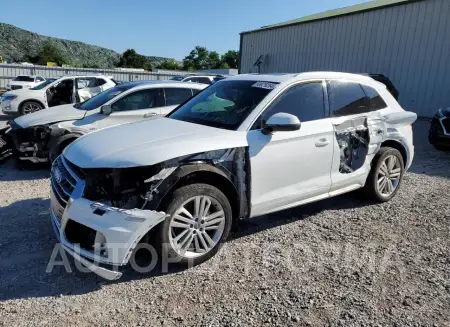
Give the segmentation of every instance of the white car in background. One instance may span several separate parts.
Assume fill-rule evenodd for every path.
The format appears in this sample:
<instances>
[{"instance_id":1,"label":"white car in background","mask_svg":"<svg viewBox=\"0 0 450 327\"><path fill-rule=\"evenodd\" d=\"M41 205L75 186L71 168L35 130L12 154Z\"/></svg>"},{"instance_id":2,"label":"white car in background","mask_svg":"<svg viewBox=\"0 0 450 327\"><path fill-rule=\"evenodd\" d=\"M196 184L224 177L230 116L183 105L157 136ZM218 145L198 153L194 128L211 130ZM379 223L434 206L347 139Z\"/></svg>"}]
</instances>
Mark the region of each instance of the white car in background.
<instances>
[{"instance_id":1,"label":"white car in background","mask_svg":"<svg viewBox=\"0 0 450 327\"><path fill-rule=\"evenodd\" d=\"M210 85L220 80L225 79L225 77L221 75L201 75L188 74L188 75L173 76L170 80L186 82L197 83L203 84Z\"/></svg>"},{"instance_id":2,"label":"white car in background","mask_svg":"<svg viewBox=\"0 0 450 327\"><path fill-rule=\"evenodd\" d=\"M63 105L36 112L14 119L4 131L0 131L0 145L4 142L4 147L0 147L0 160L8 155L14 154L20 161L30 161L34 163L46 162L55 158L63 151L66 146L81 136L100 129L117 125L163 116L169 113L179 105L206 87L206 85L168 81L137 81L118 85L95 96L82 103Z\"/></svg>"},{"instance_id":3,"label":"white car in background","mask_svg":"<svg viewBox=\"0 0 450 327\"><path fill-rule=\"evenodd\" d=\"M22 89L31 88L35 87L44 82L45 82L46 79L40 76L32 75L19 75L11 80L6 86L7 91Z\"/></svg>"},{"instance_id":4,"label":"white car in background","mask_svg":"<svg viewBox=\"0 0 450 327\"><path fill-rule=\"evenodd\" d=\"M414 154L411 124L417 119L417 114L404 111L384 85L367 76L332 72L262 75L253 74L231 77L213 84L163 118L108 128L85 136L72 143L53 163L51 178L51 215L54 228L63 248L90 270L108 279L115 279L121 276L118 268L127 264L138 242L145 240L157 240L163 255L185 264L198 264L212 257L226 239L235 220L263 215L334 196L362 188L369 197L380 202L389 201L399 190L404 173L411 165Z\"/></svg>"},{"instance_id":5,"label":"white car in background","mask_svg":"<svg viewBox=\"0 0 450 327\"><path fill-rule=\"evenodd\" d=\"M92 76L67 76L51 81L46 81L33 88L10 91L3 94L1 103L2 113L10 115L24 115L47 108L61 105L82 102L97 94L113 87L117 84L111 77L98 75Z\"/></svg>"}]
</instances>

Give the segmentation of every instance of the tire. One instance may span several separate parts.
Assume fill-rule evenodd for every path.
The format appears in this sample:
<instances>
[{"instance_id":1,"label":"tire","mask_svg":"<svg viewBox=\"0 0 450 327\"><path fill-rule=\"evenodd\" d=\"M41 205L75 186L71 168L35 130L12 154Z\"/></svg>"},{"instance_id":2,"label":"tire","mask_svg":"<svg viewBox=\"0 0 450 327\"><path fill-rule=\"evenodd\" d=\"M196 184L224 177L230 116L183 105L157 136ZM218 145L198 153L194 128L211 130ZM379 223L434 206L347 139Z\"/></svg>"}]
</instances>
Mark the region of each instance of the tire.
<instances>
[{"instance_id":1,"label":"tire","mask_svg":"<svg viewBox=\"0 0 450 327\"><path fill-rule=\"evenodd\" d=\"M161 246L167 248L167 256L173 260L183 265L190 264L197 265L209 259L215 255L221 247L228 236L232 225L232 211L230 203L227 197L217 188L211 185L198 183L180 187L173 192L170 203L167 203L164 209L168 216L164 222L160 224L158 236ZM190 208L191 205L195 205L193 198L210 199L211 203L205 218L212 213L221 214L219 209L223 209L223 229L211 230L207 231L208 227L201 227L216 220L221 220L222 216L205 221L203 225L200 223L204 220L199 220L200 227L193 223L188 223L191 227L186 234L188 238L194 234L192 241L188 239L186 244L191 242L194 251L186 250L185 254L181 255L174 246L175 240L182 232L174 235L175 231L179 230L184 232L188 228L181 228L171 227L171 222L185 224L185 221L179 221L173 216L184 204L184 208ZM197 251L197 245L202 251L207 249L203 244L210 246L205 233L208 234L210 240L216 241L216 244L203 254L192 254ZM222 235L214 234L222 230ZM183 217L187 217L186 215L182 213ZM198 244L194 241L196 237ZM208 226L212 228L217 226ZM183 236L180 242L183 242Z\"/></svg>"},{"instance_id":2,"label":"tire","mask_svg":"<svg viewBox=\"0 0 450 327\"><path fill-rule=\"evenodd\" d=\"M386 202L392 199L396 194L400 188L404 172L404 162L401 153L396 149L389 147L382 147L378 153L374 158L372 162L372 168L367 179L364 189L366 196L370 199L379 202ZM380 168L384 165L389 166L389 160L394 157L395 159L395 165L390 172L390 176L397 176L399 173L398 179L394 180L391 178L386 178L382 180L379 188L378 181L382 179L384 174L385 168ZM389 189L390 185L387 183L391 183L393 189ZM387 188L382 188L384 184ZM386 181L386 184L383 183Z\"/></svg>"},{"instance_id":3,"label":"tire","mask_svg":"<svg viewBox=\"0 0 450 327\"><path fill-rule=\"evenodd\" d=\"M77 139L77 138L72 135L63 135L49 142L49 159L50 163L54 163L53 162L64 150L67 146Z\"/></svg>"},{"instance_id":4,"label":"tire","mask_svg":"<svg viewBox=\"0 0 450 327\"><path fill-rule=\"evenodd\" d=\"M24 115L44 109L43 108L43 106L39 103L35 101L25 101L20 107L19 111L20 115Z\"/></svg>"}]
</instances>

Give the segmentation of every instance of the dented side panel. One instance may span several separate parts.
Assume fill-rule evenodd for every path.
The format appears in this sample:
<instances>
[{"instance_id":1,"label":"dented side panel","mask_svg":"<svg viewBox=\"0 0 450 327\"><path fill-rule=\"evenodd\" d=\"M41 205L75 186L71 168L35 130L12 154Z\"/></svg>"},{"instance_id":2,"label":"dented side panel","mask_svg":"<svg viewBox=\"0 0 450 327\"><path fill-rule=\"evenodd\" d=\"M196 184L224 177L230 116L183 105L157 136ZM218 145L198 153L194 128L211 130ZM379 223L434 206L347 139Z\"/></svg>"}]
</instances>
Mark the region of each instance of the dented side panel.
<instances>
[{"instance_id":1,"label":"dented side panel","mask_svg":"<svg viewBox=\"0 0 450 327\"><path fill-rule=\"evenodd\" d=\"M372 161L380 149L383 142L390 140L394 140L403 145L408 152L408 162L405 163L408 169L413 155L412 137L408 141L408 135L401 133L398 129L411 124L416 120L417 115L410 112L403 111L385 115L375 112L370 113L366 116L354 117L346 119L344 118L335 119L333 124L336 140L334 147L333 162L331 171L332 185L330 191L330 195L335 195L334 191L340 193L363 186L371 169Z\"/></svg>"}]
</instances>

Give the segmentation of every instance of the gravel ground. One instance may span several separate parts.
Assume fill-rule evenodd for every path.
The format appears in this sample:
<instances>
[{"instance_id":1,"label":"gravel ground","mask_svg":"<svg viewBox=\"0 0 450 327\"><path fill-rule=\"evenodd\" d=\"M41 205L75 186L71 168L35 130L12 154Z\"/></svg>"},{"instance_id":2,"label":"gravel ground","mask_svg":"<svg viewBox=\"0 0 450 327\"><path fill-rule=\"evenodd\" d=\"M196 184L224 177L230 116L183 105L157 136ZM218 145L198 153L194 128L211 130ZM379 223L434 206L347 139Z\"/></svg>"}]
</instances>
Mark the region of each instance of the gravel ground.
<instances>
[{"instance_id":1,"label":"gravel ground","mask_svg":"<svg viewBox=\"0 0 450 327\"><path fill-rule=\"evenodd\" d=\"M55 242L49 219L49 183L47 170L18 171L9 163L0 168L0 325L9 326L161 326L255 326L270 325L293 326L450 326L450 255L449 226L450 154L436 151L426 141L428 122L419 121L415 125L416 158L411 171L405 175L401 190L390 203L374 204L360 200L357 192L267 216L241 222L218 256L200 266L185 270L169 269L168 273L158 269L144 276L130 272L117 282L108 282L94 275L75 271L73 261L70 261L73 272L68 274L61 265L45 273Z\"/></svg>"}]
</instances>

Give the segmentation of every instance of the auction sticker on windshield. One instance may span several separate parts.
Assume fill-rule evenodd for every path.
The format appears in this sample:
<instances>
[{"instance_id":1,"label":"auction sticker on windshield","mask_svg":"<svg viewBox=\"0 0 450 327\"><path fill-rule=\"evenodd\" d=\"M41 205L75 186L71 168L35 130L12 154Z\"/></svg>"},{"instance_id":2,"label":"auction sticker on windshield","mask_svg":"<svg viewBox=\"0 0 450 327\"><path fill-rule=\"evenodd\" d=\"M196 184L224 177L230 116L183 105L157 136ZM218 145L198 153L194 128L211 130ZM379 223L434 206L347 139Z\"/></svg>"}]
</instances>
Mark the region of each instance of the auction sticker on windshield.
<instances>
[{"instance_id":1,"label":"auction sticker on windshield","mask_svg":"<svg viewBox=\"0 0 450 327\"><path fill-rule=\"evenodd\" d=\"M254 87L266 89L273 90L277 85L277 84L266 82L257 82L251 86Z\"/></svg>"}]
</instances>

